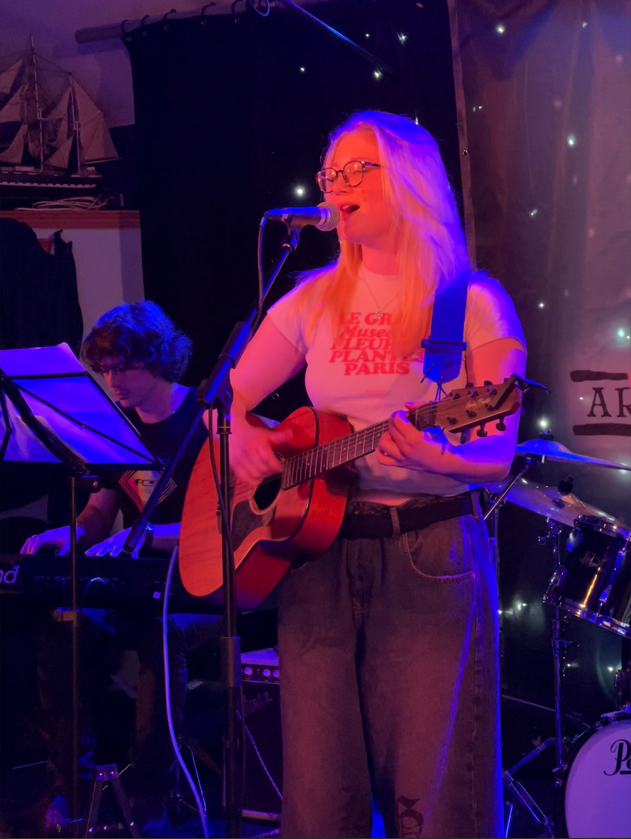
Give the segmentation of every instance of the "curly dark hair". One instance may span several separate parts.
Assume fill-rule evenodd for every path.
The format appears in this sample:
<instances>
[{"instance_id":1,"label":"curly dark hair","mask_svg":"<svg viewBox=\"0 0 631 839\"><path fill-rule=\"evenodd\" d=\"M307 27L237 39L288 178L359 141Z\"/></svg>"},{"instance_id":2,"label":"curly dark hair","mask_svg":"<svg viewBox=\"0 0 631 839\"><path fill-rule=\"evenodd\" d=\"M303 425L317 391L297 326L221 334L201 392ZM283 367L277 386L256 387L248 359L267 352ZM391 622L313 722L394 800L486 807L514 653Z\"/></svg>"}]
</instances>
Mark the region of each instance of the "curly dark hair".
<instances>
[{"instance_id":1,"label":"curly dark hair","mask_svg":"<svg viewBox=\"0 0 631 839\"><path fill-rule=\"evenodd\" d=\"M191 340L181 331L177 329L172 321L156 303L147 300L129 304L123 304L108 311L98 319L82 344L82 357L95 372L103 373L113 362L127 365L142 364L146 369L170 382L178 382L187 368L192 350Z\"/></svg>"}]
</instances>

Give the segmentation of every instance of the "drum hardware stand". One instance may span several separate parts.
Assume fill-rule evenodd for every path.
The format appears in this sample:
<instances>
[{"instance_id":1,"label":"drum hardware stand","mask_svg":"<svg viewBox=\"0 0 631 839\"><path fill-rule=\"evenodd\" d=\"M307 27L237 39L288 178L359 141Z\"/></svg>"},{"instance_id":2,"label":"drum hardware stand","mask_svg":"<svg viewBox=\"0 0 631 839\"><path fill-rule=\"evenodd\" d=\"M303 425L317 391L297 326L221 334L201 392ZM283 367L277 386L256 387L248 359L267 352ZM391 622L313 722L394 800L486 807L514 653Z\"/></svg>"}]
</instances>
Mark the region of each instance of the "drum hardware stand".
<instances>
[{"instance_id":1,"label":"drum hardware stand","mask_svg":"<svg viewBox=\"0 0 631 839\"><path fill-rule=\"evenodd\" d=\"M556 751L556 764L553 769L555 790L563 785L563 772L568 768L564 760L564 741L562 707L561 650L568 645L562 638L562 620L559 608L555 608L552 629L552 646L554 670L554 697L555 735L547 739L509 769L503 772L504 785L531 815L534 820L542 829L541 837L554 837L554 822L548 818L520 782L513 779L513 774L548 747L554 744ZM512 488L533 464L544 462L545 456L528 454L523 467L509 482L499 495L491 494L491 505L484 515L485 521L491 518L491 528L495 550L496 569L499 569L498 544L498 511L505 502L505 498ZM546 535L539 538L540 545L550 540L553 544L554 575L561 571L560 544L561 525L548 518ZM570 493L574 480L568 475L559 485L559 492ZM508 837L514 805L510 805L506 833Z\"/></svg>"},{"instance_id":2,"label":"drum hardware stand","mask_svg":"<svg viewBox=\"0 0 631 839\"><path fill-rule=\"evenodd\" d=\"M504 781L506 786L532 815L536 823L543 827L543 836L554 837L554 822L547 818L543 812L521 784L513 779L512 774L551 745L555 745L556 757L556 764L552 770L555 790L559 790L563 785L563 774L568 767L564 759L565 747L564 722L562 704L562 651L570 644L562 638L563 619L559 608L555 607L552 625L552 648L553 658L555 734L546 740L504 773ZM548 518L546 533L538 538L540 544L552 542L553 549L554 575L558 575L561 569L560 548L561 525ZM569 478L559 483L559 492L570 493L573 479Z\"/></svg>"},{"instance_id":3,"label":"drum hardware stand","mask_svg":"<svg viewBox=\"0 0 631 839\"><path fill-rule=\"evenodd\" d=\"M491 505L489 509L485 512L483 517L486 522L493 515L492 523L495 523L495 512L504 504L506 496L512 488L524 475L532 465L543 462L543 456L539 455L533 455L529 454L525 456L525 464L522 468L509 482L499 495L494 493L490 495ZM493 530L495 530L495 524L493 524Z\"/></svg>"},{"instance_id":4,"label":"drum hardware stand","mask_svg":"<svg viewBox=\"0 0 631 839\"><path fill-rule=\"evenodd\" d=\"M513 773L554 742L556 738L550 738L538 746L516 764L503 772L503 783L505 788L530 814L535 822L542 830L540 836L552 839L555 835L554 830L554 823L548 818L522 784L513 778ZM505 502L505 498L514 485L520 480L532 465L543 462L543 456L530 454L525 457L525 464L519 472L513 476L501 493L490 495L491 506L483 515L484 520L492 519L490 523L495 556L494 557L499 589L499 511ZM509 813L506 823L505 837L509 836L514 804L509 804Z\"/></svg>"},{"instance_id":5,"label":"drum hardware stand","mask_svg":"<svg viewBox=\"0 0 631 839\"><path fill-rule=\"evenodd\" d=\"M555 749L556 747L556 765L552 771L555 775L555 788L563 785L562 773L567 769L567 765L563 759L564 755L564 731L562 705L562 650L570 644L562 639L562 620L560 608L555 607L552 625L552 644L554 671ZM560 553L560 545L561 525L549 519L546 534L539 537L539 543L544 544L551 540L553 548L553 575L557 577L561 568Z\"/></svg>"},{"instance_id":6,"label":"drum hardware stand","mask_svg":"<svg viewBox=\"0 0 631 839\"><path fill-rule=\"evenodd\" d=\"M486 522L505 502L505 498L515 484L521 479L531 466L544 463L546 455L535 453L524 453L524 459L525 463L521 470L514 476L511 479L505 488L498 494L490 493L491 506L486 512L483 517ZM553 435L549 432L540 432L539 438L543 440L549 440L553 439ZM547 391L546 387L530 380L525 380L532 386L542 387ZM497 527L497 523L494 516L493 523L493 530L496 531ZM570 490L573 483L571 478Z\"/></svg>"},{"instance_id":7,"label":"drum hardware stand","mask_svg":"<svg viewBox=\"0 0 631 839\"><path fill-rule=\"evenodd\" d=\"M525 463L521 470L514 476L511 479L505 488L499 494L493 493L487 489L488 499L491 503L489 509L482 515L485 522L490 519L490 541L492 545L493 553L493 560L495 568L497 589L499 593L500 585L499 526L499 511L505 502L506 496L512 488L523 476L533 464L543 462L544 457L536 454L529 454L525 456ZM500 659L503 660L503 646L500 650Z\"/></svg>"},{"instance_id":8,"label":"drum hardware stand","mask_svg":"<svg viewBox=\"0 0 631 839\"><path fill-rule=\"evenodd\" d=\"M555 836L554 829L554 824L544 813L520 782L515 780L512 776L511 771L515 771L528 761L537 753L547 747L548 741L544 743L509 770L503 771L503 780L505 788L512 793L515 797L532 816L536 824L542 828L541 837L548 837L551 839ZM511 804L506 826L505 836L509 836L511 819L514 805Z\"/></svg>"},{"instance_id":9,"label":"drum hardware stand","mask_svg":"<svg viewBox=\"0 0 631 839\"><path fill-rule=\"evenodd\" d=\"M175 777L172 792L166 802L166 806L168 814L177 813L181 813L185 808L198 816L199 814L197 806L194 806L184 799L181 793L181 770L179 762L175 762ZM196 756L200 756L199 752L203 752L202 758L204 756L212 763L215 770L221 777L221 771L203 749L196 744L194 749L188 742L182 740L179 743L180 753L185 746L190 754L190 759L193 765L197 789L201 800L205 815L207 815L207 807L197 765Z\"/></svg>"},{"instance_id":10,"label":"drum hardware stand","mask_svg":"<svg viewBox=\"0 0 631 839\"><path fill-rule=\"evenodd\" d=\"M499 511L505 502L505 498L516 482L520 480L533 463L542 461L542 457L538 455L526 455L525 464L517 474L513 476L501 493L496 494L487 489L485 491L492 506L482 515L484 521L490 520L489 528L490 532L489 541L492 546L493 559L498 595L500 588L500 566L499 543ZM503 667L504 655L503 635L500 631L500 671ZM503 621L500 613L500 628ZM487 498L483 490L483 498Z\"/></svg>"},{"instance_id":11,"label":"drum hardware stand","mask_svg":"<svg viewBox=\"0 0 631 839\"><path fill-rule=\"evenodd\" d=\"M534 758L556 742L556 736L548 738L522 758L502 774L505 789L511 793L530 814L535 822L542 830L540 837L548 837L552 839L555 835L554 829L556 824L548 818L522 784L513 777L515 773ZM514 804L509 804L510 809L506 824L505 836L508 837L510 833L510 825L514 808ZM544 708L547 710L553 711L553 709ZM520 703L522 700L514 699ZM524 703L531 705L535 703Z\"/></svg>"}]
</instances>

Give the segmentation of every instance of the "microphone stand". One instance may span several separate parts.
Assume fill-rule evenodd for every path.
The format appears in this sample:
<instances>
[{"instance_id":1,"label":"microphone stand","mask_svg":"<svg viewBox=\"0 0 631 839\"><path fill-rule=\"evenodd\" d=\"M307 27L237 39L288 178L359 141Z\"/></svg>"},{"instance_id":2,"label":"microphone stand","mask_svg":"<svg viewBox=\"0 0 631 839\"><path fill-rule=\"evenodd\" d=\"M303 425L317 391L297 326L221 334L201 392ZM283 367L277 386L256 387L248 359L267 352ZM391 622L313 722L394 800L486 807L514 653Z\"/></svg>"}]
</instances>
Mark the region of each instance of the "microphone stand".
<instances>
[{"instance_id":1,"label":"microphone stand","mask_svg":"<svg viewBox=\"0 0 631 839\"><path fill-rule=\"evenodd\" d=\"M198 408L178 448L168 461L143 511L131 529L124 546L125 551L132 554L146 529L147 522L161 495L163 488L169 479L198 422L206 410L217 410L217 430L219 438L220 466L220 484L217 488L219 504L223 511L222 524L223 615L224 633L220 638L225 721L224 744L224 782L227 837L240 837L242 828L243 768L243 723L241 673L241 640L237 633L237 620L235 574L230 531L230 480L229 459L230 411L233 399L233 392L230 381L230 370L235 367L252 336L252 329L260 313L257 307L251 313L247 321L236 323L209 377L203 381L198 389ZM288 258L298 245L302 224L287 221L288 232L281 244L282 251L278 258L262 295L262 301L266 297ZM212 433L209 433L210 462L214 456Z\"/></svg>"}]
</instances>

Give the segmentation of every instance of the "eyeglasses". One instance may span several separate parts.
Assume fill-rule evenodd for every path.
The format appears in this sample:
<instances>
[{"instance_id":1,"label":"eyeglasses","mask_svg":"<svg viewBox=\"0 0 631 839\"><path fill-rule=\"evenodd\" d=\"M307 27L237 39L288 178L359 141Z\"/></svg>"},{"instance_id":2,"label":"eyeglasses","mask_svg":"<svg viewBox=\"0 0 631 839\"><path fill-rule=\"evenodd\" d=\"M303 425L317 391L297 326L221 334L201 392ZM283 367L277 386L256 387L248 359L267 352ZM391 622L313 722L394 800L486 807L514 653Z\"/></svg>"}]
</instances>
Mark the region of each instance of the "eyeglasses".
<instances>
[{"instance_id":1,"label":"eyeglasses","mask_svg":"<svg viewBox=\"0 0 631 839\"><path fill-rule=\"evenodd\" d=\"M321 192L326 193L332 191L334 185L337 180L337 176L341 174L344 181L347 186L356 187L362 183L367 169L377 168L381 168L379 164L360 160L351 160L341 169L337 170L330 167L325 167L316 174L316 181Z\"/></svg>"},{"instance_id":2,"label":"eyeglasses","mask_svg":"<svg viewBox=\"0 0 631 839\"><path fill-rule=\"evenodd\" d=\"M106 375L110 373L118 374L128 372L126 371L141 369L145 365L136 362L126 363L121 362L112 364L108 364L106 360L102 362L91 365L93 371L102 375Z\"/></svg>"}]
</instances>

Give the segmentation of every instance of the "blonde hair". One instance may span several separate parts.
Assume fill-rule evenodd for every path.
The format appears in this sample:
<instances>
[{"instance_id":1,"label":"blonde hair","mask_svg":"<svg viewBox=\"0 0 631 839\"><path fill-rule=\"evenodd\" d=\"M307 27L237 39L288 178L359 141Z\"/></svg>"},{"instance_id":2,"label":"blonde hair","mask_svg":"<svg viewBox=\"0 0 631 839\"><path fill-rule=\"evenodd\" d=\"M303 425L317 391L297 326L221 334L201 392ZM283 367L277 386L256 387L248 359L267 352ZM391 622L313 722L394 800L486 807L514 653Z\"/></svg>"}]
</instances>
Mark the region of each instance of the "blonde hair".
<instances>
[{"instance_id":1,"label":"blonde hair","mask_svg":"<svg viewBox=\"0 0 631 839\"><path fill-rule=\"evenodd\" d=\"M371 131L375 138L379 152L384 199L391 212L394 225L399 229L398 267L402 282L402 291L394 311L391 331L393 348L399 355L409 355L419 347L421 339L429 333L431 306L434 296L467 277L471 270L464 236L453 193L436 142L428 131L407 117L376 111L361 111L354 114L330 134L325 160L330 158L342 137L356 130ZM321 316L327 315L331 320L335 332L339 332L355 288L361 260L361 246L342 239L338 258L327 267L299 274L298 279L302 286L299 296L307 295L310 314L308 329L312 329Z\"/></svg>"}]
</instances>

